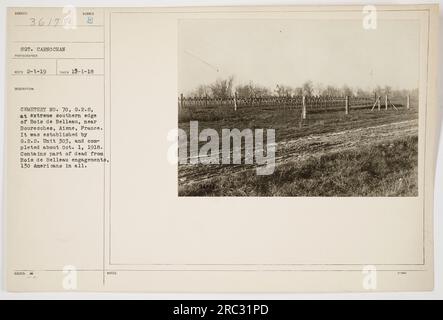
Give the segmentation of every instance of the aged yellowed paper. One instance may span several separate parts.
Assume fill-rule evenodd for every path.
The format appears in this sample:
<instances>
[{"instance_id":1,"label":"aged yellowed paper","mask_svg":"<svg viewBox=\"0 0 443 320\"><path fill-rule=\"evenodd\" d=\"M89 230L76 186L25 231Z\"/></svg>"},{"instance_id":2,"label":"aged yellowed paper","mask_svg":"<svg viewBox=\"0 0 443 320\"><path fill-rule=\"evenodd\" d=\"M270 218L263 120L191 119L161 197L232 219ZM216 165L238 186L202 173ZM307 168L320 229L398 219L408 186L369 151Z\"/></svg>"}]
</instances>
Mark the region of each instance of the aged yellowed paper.
<instances>
[{"instance_id":1,"label":"aged yellowed paper","mask_svg":"<svg viewBox=\"0 0 443 320\"><path fill-rule=\"evenodd\" d=\"M11 291L267 292L419 291L433 289L433 192L437 136L436 86L438 7L434 5L401 5L393 6L332 6L173 8L9 8L7 19L6 157L7 285Z\"/></svg>"}]
</instances>

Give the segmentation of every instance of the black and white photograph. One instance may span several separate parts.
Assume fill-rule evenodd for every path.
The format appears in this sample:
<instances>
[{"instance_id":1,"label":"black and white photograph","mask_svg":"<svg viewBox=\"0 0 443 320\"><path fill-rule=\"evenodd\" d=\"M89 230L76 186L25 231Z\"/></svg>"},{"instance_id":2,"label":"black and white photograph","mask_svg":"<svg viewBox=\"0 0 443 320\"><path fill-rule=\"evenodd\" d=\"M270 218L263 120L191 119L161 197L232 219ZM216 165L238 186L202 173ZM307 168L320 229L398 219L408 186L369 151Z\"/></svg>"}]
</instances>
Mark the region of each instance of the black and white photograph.
<instances>
[{"instance_id":1,"label":"black and white photograph","mask_svg":"<svg viewBox=\"0 0 443 320\"><path fill-rule=\"evenodd\" d=\"M2 198L3 219L0 223L0 299L146 299L171 301L147 309L149 315L157 308L164 318L274 318L297 314L298 308L274 306L271 300L314 299L442 298L441 273L441 229L443 166L441 76L439 24L443 11L438 4L340 3L316 3L312 1L254 2L158 3L148 0L118 4L108 0L95 7L75 0L66 5L7 0L0 4L6 22L0 28L0 42L4 53L0 83L5 95L0 107L3 117Z\"/></svg>"},{"instance_id":2,"label":"black and white photograph","mask_svg":"<svg viewBox=\"0 0 443 320\"><path fill-rule=\"evenodd\" d=\"M370 15L365 19L185 19L178 22L178 119L179 135L178 196L273 196L284 197L313 196L414 197L418 195L418 172L419 54L420 29L417 20L397 19L378 20Z\"/></svg>"}]
</instances>

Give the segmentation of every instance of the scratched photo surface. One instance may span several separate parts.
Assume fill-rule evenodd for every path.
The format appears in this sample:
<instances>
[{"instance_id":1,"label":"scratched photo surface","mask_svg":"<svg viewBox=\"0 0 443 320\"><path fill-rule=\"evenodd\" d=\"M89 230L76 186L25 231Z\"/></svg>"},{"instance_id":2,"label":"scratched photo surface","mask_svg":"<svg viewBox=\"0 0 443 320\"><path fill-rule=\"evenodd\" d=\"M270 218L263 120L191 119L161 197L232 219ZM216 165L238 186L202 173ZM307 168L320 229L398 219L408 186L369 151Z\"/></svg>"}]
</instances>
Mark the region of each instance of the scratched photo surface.
<instances>
[{"instance_id":1,"label":"scratched photo surface","mask_svg":"<svg viewBox=\"0 0 443 320\"><path fill-rule=\"evenodd\" d=\"M418 196L418 174L419 54L420 28L418 21L389 19L378 21L377 25L363 25L361 19L310 20L306 19L182 19L178 24L178 196L364 196L373 197Z\"/></svg>"}]
</instances>

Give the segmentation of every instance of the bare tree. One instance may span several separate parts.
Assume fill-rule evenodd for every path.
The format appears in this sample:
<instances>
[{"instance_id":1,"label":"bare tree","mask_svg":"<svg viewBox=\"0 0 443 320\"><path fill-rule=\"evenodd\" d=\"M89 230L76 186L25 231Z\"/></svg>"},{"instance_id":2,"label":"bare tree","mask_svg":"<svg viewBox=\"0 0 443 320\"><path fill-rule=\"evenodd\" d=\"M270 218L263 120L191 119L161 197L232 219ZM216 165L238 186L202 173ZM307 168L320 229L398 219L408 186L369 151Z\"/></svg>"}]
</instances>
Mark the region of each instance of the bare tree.
<instances>
[{"instance_id":1,"label":"bare tree","mask_svg":"<svg viewBox=\"0 0 443 320\"><path fill-rule=\"evenodd\" d=\"M309 96L313 95L313 85L312 81L307 81L303 84L302 88L303 90L303 94L307 96Z\"/></svg>"},{"instance_id":2,"label":"bare tree","mask_svg":"<svg viewBox=\"0 0 443 320\"><path fill-rule=\"evenodd\" d=\"M320 93L325 96L339 96L340 94L340 90L333 86L329 85Z\"/></svg>"},{"instance_id":3,"label":"bare tree","mask_svg":"<svg viewBox=\"0 0 443 320\"><path fill-rule=\"evenodd\" d=\"M341 95L344 96L353 96L353 90L347 85L343 85L340 91Z\"/></svg>"},{"instance_id":4,"label":"bare tree","mask_svg":"<svg viewBox=\"0 0 443 320\"><path fill-rule=\"evenodd\" d=\"M386 95L390 96L392 92L392 88L389 86L385 86L383 90L385 95Z\"/></svg>"},{"instance_id":5,"label":"bare tree","mask_svg":"<svg viewBox=\"0 0 443 320\"><path fill-rule=\"evenodd\" d=\"M277 86L276 84L276 89L273 91L275 92L277 96L281 97L286 96L291 96L294 92L293 88L290 87L290 86L278 84Z\"/></svg>"},{"instance_id":6,"label":"bare tree","mask_svg":"<svg viewBox=\"0 0 443 320\"><path fill-rule=\"evenodd\" d=\"M225 99L231 96L232 96L234 78L235 77L231 76L227 79L217 79L214 83L209 86L212 94L212 97Z\"/></svg>"},{"instance_id":7,"label":"bare tree","mask_svg":"<svg viewBox=\"0 0 443 320\"><path fill-rule=\"evenodd\" d=\"M360 88L357 88L356 91L356 96L359 97L371 97L371 92Z\"/></svg>"},{"instance_id":8,"label":"bare tree","mask_svg":"<svg viewBox=\"0 0 443 320\"><path fill-rule=\"evenodd\" d=\"M373 89L373 93L377 98L377 96L381 96L383 93L383 89L379 86L378 86Z\"/></svg>"},{"instance_id":9,"label":"bare tree","mask_svg":"<svg viewBox=\"0 0 443 320\"><path fill-rule=\"evenodd\" d=\"M294 90L294 94L297 96L302 96L303 94L303 88L299 87L296 87Z\"/></svg>"},{"instance_id":10,"label":"bare tree","mask_svg":"<svg viewBox=\"0 0 443 320\"><path fill-rule=\"evenodd\" d=\"M189 95L195 97L203 97L210 96L211 94L211 90L210 86L206 85L199 85L196 89L190 92Z\"/></svg>"},{"instance_id":11,"label":"bare tree","mask_svg":"<svg viewBox=\"0 0 443 320\"><path fill-rule=\"evenodd\" d=\"M314 86L314 88L313 92L316 96L320 96L324 90L324 86L320 83L316 83Z\"/></svg>"},{"instance_id":12,"label":"bare tree","mask_svg":"<svg viewBox=\"0 0 443 320\"><path fill-rule=\"evenodd\" d=\"M245 85L237 85L235 89L239 97L247 98L250 97L260 97L267 96L271 95L271 91L266 87L255 84L251 81L249 84Z\"/></svg>"}]
</instances>

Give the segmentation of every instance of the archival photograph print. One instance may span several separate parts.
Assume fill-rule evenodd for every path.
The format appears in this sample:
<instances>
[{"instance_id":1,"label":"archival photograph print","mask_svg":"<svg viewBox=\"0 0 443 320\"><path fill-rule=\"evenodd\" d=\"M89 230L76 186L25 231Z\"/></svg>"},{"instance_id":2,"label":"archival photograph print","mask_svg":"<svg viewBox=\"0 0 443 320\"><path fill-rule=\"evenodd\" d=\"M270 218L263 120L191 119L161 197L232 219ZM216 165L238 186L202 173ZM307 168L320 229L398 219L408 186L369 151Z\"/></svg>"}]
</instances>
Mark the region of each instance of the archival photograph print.
<instances>
[{"instance_id":1,"label":"archival photograph print","mask_svg":"<svg viewBox=\"0 0 443 320\"><path fill-rule=\"evenodd\" d=\"M418 197L418 176L419 52L420 30L418 21L403 19L366 20L360 19L185 19L178 22L178 89L177 96L178 118L178 196L329 197Z\"/></svg>"}]
</instances>

